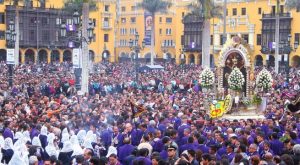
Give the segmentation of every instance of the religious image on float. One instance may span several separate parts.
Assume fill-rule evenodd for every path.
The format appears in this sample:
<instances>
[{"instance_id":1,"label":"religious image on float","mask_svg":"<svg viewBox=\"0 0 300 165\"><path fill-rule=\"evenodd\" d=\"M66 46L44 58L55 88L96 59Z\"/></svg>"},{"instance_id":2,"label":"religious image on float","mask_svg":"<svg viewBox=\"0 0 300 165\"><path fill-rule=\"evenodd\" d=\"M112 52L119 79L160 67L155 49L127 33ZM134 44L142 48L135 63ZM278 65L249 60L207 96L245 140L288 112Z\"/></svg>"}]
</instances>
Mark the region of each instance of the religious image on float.
<instances>
[{"instance_id":1,"label":"religious image on float","mask_svg":"<svg viewBox=\"0 0 300 165\"><path fill-rule=\"evenodd\" d=\"M244 79L245 78L247 77L246 73L245 62L243 58L240 53L235 52L233 52L229 54L226 60L226 63L224 68L223 77L223 86L227 91L229 88L228 79L230 74L235 67L239 68L243 75L244 75ZM243 86L242 92L245 93L246 93L246 82L247 80L245 79L245 82Z\"/></svg>"}]
</instances>

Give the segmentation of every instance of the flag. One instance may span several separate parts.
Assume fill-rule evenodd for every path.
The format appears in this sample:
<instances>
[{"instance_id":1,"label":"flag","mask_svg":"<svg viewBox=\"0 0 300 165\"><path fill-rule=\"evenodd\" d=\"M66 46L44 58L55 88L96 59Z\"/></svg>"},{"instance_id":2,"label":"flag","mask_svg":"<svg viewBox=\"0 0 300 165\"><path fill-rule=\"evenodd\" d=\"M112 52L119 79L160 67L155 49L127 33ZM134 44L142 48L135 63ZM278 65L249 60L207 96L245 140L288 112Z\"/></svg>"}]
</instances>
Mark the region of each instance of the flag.
<instances>
[{"instance_id":1,"label":"flag","mask_svg":"<svg viewBox=\"0 0 300 165\"><path fill-rule=\"evenodd\" d=\"M210 107L210 114L211 118L215 118L220 117L224 114L225 111L224 102L225 104L224 100L220 100L215 104L211 104Z\"/></svg>"},{"instance_id":2,"label":"flag","mask_svg":"<svg viewBox=\"0 0 300 165\"><path fill-rule=\"evenodd\" d=\"M132 101L130 101L130 104L132 112L132 116L134 117L138 117L143 113L147 111L145 107L142 105L138 105L136 104Z\"/></svg>"}]
</instances>

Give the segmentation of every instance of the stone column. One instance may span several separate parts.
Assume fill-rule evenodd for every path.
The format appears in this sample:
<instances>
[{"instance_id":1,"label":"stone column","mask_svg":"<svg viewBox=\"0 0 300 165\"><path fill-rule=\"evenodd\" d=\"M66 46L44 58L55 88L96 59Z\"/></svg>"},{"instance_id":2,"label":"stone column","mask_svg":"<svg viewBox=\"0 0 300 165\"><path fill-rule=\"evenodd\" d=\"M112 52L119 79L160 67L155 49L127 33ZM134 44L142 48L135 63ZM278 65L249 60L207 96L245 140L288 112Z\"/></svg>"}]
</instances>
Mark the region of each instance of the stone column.
<instances>
[{"instance_id":1,"label":"stone column","mask_svg":"<svg viewBox=\"0 0 300 165\"><path fill-rule=\"evenodd\" d=\"M247 76L246 74L246 80L245 78L246 82L246 97L250 96L249 95L250 81L250 67L247 67L246 72Z\"/></svg>"},{"instance_id":2,"label":"stone column","mask_svg":"<svg viewBox=\"0 0 300 165\"><path fill-rule=\"evenodd\" d=\"M200 55L200 54L196 55L195 56L195 64L198 65L200 60L199 61Z\"/></svg>"},{"instance_id":3,"label":"stone column","mask_svg":"<svg viewBox=\"0 0 300 165\"><path fill-rule=\"evenodd\" d=\"M63 51L59 56L59 62L62 63L63 61Z\"/></svg>"},{"instance_id":4,"label":"stone column","mask_svg":"<svg viewBox=\"0 0 300 165\"><path fill-rule=\"evenodd\" d=\"M186 64L190 64L190 60L189 56L186 55L185 58L185 62Z\"/></svg>"}]
</instances>

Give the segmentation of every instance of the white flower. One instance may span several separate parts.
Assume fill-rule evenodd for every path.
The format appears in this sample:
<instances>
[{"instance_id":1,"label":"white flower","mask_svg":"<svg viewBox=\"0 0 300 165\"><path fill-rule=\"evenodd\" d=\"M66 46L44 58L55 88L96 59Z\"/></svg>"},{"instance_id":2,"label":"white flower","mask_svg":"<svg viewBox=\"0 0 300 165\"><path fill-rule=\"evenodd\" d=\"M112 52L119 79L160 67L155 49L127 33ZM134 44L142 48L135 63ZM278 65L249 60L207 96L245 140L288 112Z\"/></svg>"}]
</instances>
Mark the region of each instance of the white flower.
<instances>
[{"instance_id":1,"label":"white flower","mask_svg":"<svg viewBox=\"0 0 300 165\"><path fill-rule=\"evenodd\" d=\"M261 70L257 76L256 81L256 86L259 88L263 88L264 90L268 90L272 87L273 79L271 73L265 69L262 70L262 72Z\"/></svg>"},{"instance_id":2,"label":"white flower","mask_svg":"<svg viewBox=\"0 0 300 165\"><path fill-rule=\"evenodd\" d=\"M235 90L241 90L245 82L244 76L241 71L237 68L234 68L230 75L229 74L228 82L230 89Z\"/></svg>"},{"instance_id":3,"label":"white flower","mask_svg":"<svg viewBox=\"0 0 300 165\"><path fill-rule=\"evenodd\" d=\"M206 68L201 72L200 77L201 86L206 87L212 87L215 81L214 73L208 68Z\"/></svg>"}]
</instances>

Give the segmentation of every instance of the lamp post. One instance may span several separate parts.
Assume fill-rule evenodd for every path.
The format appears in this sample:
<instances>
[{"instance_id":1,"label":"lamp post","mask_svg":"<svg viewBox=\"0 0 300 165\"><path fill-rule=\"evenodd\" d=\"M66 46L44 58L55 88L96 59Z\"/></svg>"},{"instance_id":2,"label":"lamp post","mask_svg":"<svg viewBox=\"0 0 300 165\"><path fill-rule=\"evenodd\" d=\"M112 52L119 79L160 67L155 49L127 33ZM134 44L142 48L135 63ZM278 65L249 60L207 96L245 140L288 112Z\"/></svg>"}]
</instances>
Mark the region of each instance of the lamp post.
<instances>
[{"instance_id":1,"label":"lamp post","mask_svg":"<svg viewBox=\"0 0 300 165\"><path fill-rule=\"evenodd\" d=\"M76 48L78 53L79 63L75 68L74 66L75 79L76 87L77 91L82 90L83 94L84 93L88 92L88 65L87 65L89 57L88 50L84 52L80 50L87 49L89 49L82 45L87 45L91 43L93 38L94 38L94 31L93 33L94 27L93 22L89 19L88 25L85 30L84 28L82 20L81 22L80 14L76 10L73 14L73 24L67 26L65 23L61 24L60 30L61 36L62 37L67 39L69 48ZM67 36L67 32L71 32L71 34L75 32L76 32L76 36L72 35ZM83 32L83 31L87 30L87 37L89 38L84 37ZM84 90L83 88L82 86L84 86ZM87 61L86 59L87 56Z\"/></svg>"},{"instance_id":2,"label":"lamp post","mask_svg":"<svg viewBox=\"0 0 300 165\"><path fill-rule=\"evenodd\" d=\"M8 82L10 87L14 86L13 85L13 66L15 62L14 54L15 48L16 35L14 21L10 19L8 29L6 32L6 36L7 46L9 48L11 48L7 50L7 56L8 74Z\"/></svg>"},{"instance_id":3,"label":"lamp post","mask_svg":"<svg viewBox=\"0 0 300 165\"><path fill-rule=\"evenodd\" d=\"M286 77L286 82L289 83L289 69L290 71L289 66L290 60L289 56L292 50L295 51L296 51L299 45L298 41L296 41L294 42L294 46L293 48L290 44L292 35L291 37L291 34L289 34L287 40L287 41L281 43L280 48L282 48L284 53L288 53L286 54L287 56L284 55L284 59L286 66L285 65Z\"/></svg>"},{"instance_id":4,"label":"lamp post","mask_svg":"<svg viewBox=\"0 0 300 165\"><path fill-rule=\"evenodd\" d=\"M48 47L50 50L50 59L51 57L50 62L53 63L54 62L53 59L54 61L53 56L53 51L56 47L54 42L50 42L49 46Z\"/></svg>"},{"instance_id":5,"label":"lamp post","mask_svg":"<svg viewBox=\"0 0 300 165\"><path fill-rule=\"evenodd\" d=\"M138 65L137 61L138 59L138 55L140 52L140 50L143 50L145 46L145 40L142 41L142 45L141 47L138 43L139 39L139 35L138 32L136 32L134 40L130 39L129 43L130 49L134 51L135 53L134 59L135 63L135 80L138 85Z\"/></svg>"}]
</instances>

